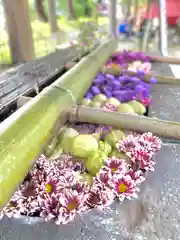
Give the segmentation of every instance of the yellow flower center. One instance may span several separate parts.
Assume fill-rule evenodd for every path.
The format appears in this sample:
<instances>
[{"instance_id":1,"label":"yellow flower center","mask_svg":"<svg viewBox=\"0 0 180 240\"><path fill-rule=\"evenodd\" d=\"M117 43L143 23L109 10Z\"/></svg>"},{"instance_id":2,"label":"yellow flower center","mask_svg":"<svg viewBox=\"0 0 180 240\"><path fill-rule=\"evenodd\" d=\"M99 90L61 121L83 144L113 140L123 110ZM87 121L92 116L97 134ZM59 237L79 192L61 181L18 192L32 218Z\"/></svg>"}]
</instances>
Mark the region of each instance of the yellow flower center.
<instances>
[{"instance_id":1,"label":"yellow flower center","mask_svg":"<svg viewBox=\"0 0 180 240\"><path fill-rule=\"evenodd\" d=\"M117 65L115 63L111 63L110 66L112 68L117 68Z\"/></svg>"},{"instance_id":2,"label":"yellow flower center","mask_svg":"<svg viewBox=\"0 0 180 240\"><path fill-rule=\"evenodd\" d=\"M51 193L52 189L52 188L51 184L47 183L46 185L45 183L45 192L50 193Z\"/></svg>"},{"instance_id":3,"label":"yellow flower center","mask_svg":"<svg viewBox=\"0 0 180 240\"><path fill-rule=\"evenodd\" d=\"M67 206L67 210L71 211L77 208L77 204L75 200L72 200Z\"/></svg>"},{"instance_id":4,"label":"yellow flower center","mask_svg":"<svg viewBox=\"0 0 180 240\"><path fill-rule=\"evenodd\" d=\"M113 173L118 169L115 168L111 168L111 170Z\"/></svg>"},{"instance_id":5,"label":"yellow flower center","mask_svg":"<svg viewBox=\"0 0 180 240\"><path fill-rule=\"evenodd\" d=\"M15 207L14 204L10 203L9 202L8 208L10 209Z\"/></svg>"},{"instance_id":6,"label":"yellow flower center","mask_svg":"<svg viewBox=\"0 0 180 240\"><path fill-rule=\"evenodd\" d=\"M122 183L120 185L119 183L118 189L120 193L124 193L126 190L126 185Z\"/></svg>"}]
</instances>

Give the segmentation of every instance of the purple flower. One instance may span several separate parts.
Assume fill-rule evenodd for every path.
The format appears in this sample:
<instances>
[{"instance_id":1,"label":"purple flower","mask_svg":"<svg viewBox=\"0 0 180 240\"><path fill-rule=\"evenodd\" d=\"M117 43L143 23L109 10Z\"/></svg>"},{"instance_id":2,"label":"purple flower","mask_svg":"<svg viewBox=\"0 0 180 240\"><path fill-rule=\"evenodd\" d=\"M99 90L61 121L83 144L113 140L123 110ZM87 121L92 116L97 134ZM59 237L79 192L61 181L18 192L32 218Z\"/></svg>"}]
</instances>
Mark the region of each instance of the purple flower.
<instances>
[{"instance_id":1,"label":"purple flower","mask_svg":"<svg viewBox=\"0 0 180 240\"><path fill-rule=\"evenodd\" d=\"M141 70L137 70L136 74L138 78L139 76L140 78L145 76L145 72Z\"/></svg>"},{"instance_id":2,"label":"purple flower","mask_svg":"<svg viewBox=\"0 0 180 240\"><path fill-rule=\"evenodd\" d=\"M156 84L157 82L157 80L153 77L152 76L149 80L149 83L152 84Z\"/></svg>"}]
</instances>

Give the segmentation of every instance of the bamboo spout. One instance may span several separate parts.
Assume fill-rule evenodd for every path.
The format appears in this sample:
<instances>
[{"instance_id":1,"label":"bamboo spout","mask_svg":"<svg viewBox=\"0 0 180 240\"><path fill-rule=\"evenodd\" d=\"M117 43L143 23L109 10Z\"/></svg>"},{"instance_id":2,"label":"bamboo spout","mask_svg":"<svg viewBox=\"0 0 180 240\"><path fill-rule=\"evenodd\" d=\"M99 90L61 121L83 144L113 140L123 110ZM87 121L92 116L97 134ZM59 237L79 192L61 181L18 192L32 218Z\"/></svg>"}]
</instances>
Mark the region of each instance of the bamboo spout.
<instances>
[{"instance_id":1,"label":"bamboo spout","mask_svg":"<svg viewBox=\"0 0 180 240\"><path fill-rule=\"evenodd\" d=\"M146 117L120 113L114 112L108 112L104 110L100 109L91 108L82 106L77 106L79 107L74 107L70 109L68 113L69 121L74 122L72 121L85 122L95 124L100 124L109 125L113 127L121 129L130 130L143 133L144 132L151 132L156 135L163 137L173 138L178 139L180 139L180 122L172 122L158 119L154 118L150 118Z\"/></svg>"},{"instance_id":2,"label":"bamboo spout","mask_svg":"<svg viewBox=\"0 0 180 240\"><path fill-rule=\"evenodd\" d=\"M150 78L153 77L156 79L156 83L159 84L167 84L180 85L180 78L176 78L169 76L165 76L153 74L148 73L150 74L145 74L144 79L145 82L150 83ZM131 71L127 71L127 74L131 76L136 76L136 72Z\"/></svg>"},{"instance_id":3,"label":"bamboo spout","mask_svg":"<svg viewBox=\"0 0 180 240\"><path fill-rule=\"evenodd\" d=\"M153 74L147 73L149 74L145 74L143 79L142 80L148 83L150 83L150 78L152 77L156 79L156 83L159 84L167 84L180 85L180 78L177 78L169 76L165 76ZM107 69L102 69L103 74L104 73L108 73L112 74L117 75L121 74L122 70L123 69L118 68L114 69L115 68L110 69L112 68L105 68ZM127 70L125 73L126 74L128 74L130 76L136 76L137 74L136 72Z\"/></svg>"},{"instance_id":4,"label":"bamboo spout","mask_svg":"<svg viewBox=\"0 0 180 240\"><path fill-rule=\"evenodd\" d=\"M152 62L158 62L162 63L175 64L179 65L180 63L180 59L179 58L171 57L164 57L154 56L150 56L151 63Z\"/></svg>"}]
</instances>

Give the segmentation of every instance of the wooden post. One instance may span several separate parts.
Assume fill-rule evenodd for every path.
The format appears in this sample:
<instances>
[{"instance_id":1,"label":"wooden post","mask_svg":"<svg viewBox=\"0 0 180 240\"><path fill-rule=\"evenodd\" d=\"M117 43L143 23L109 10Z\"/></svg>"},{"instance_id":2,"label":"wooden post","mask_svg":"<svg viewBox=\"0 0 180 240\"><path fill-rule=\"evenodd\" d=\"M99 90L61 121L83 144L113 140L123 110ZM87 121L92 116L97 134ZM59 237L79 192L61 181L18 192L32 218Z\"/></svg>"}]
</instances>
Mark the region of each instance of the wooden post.
<instances>
[{"instance_id":1,"label":"wooden post","mask_svg":"<svg viewBox=\"0 0 180 240\"><path fill-rule=\"evenodd\" d=\"M75 18L75 16L73 6L73 1L71 0L67 0L67 4L68 14L68 20L76 19Z\"/></svg>"},{"instance_id":2,"label":"wooden post","mask_svg":"<svg viewBox=\"0 0 180 240\"><path fill-rule=\"evenodd\" d=\"M37 14L38 17L40 21L48 23L46 22L48 22L48 18L45 12L43 4L43 0L35 0L35 6Z\"/></svg>"},{"instance_id":3,"label":"wooden post","mask_svg":"<svg viewBox=\"0 0 180 240\"><path fill-rule=\"evenodd\" d=\"M111 37L116 38L117 26L116 10L117 0L109 0L108 8L109 22L109 35L110 39Z\"/></svg>"},{"instance_id":4,"label":"wooden post","mask_svg":"<svg viewBox=\"0 0 180 240\"><path fill-rule=\"evenodd\" d=\"M138 0L134 0L134 12L135 22L136 22L138 10L138 5L139 1Z\"/></svg>"},{"instance_id":5,"label":"wooden post","mask_svg":"<svg viewBox=\"0 0 180 240\"><path fill-rule=\"evenodd\" d=\"M48 8L49 20L50 28L52 33L56 33L57 32L57 28L56 13L56 1L54 0L48 0Z\"/></svg>"},{"instance_id":6,"label":"wooden post","mask_svg":"<svg viewBox=\"0 0 180 240\"><path fill-rule=\"evenodd\" d=\"M125 19L127 20L129 17L131 13L131 0L127 0L126 7Z\"/></svg>"},{"instance_id":7,"label":"wooden post","mask_svg":"<svg viewBox=\"0 0 180 240\"><path fill-rule=\"evenodd\" d=\"M9 44L11 53L12 63L16 64L28 61L33 59L34 57L34 49L33 44L32 31L29 18L28 8L28 4L27 0L3 0L3 2L6 18L6 22L8 31L9 39Z\"/></svg>"},{"instance_id":8,"label":"wooden post","mask_svg":"<svg viewBox=\"0 0 180 240\"><path fill-rule=\"evenodd\" d=\"M164 0L158 0L159 10L160 19L159 17L160 23L160 29L159 27L160 34L159 32L160 36L159 41L160 46L160 50L163 56L168 56L168 48L167 31L167 25L166 8L166 1Z\"/></svg>"}]
</instances>

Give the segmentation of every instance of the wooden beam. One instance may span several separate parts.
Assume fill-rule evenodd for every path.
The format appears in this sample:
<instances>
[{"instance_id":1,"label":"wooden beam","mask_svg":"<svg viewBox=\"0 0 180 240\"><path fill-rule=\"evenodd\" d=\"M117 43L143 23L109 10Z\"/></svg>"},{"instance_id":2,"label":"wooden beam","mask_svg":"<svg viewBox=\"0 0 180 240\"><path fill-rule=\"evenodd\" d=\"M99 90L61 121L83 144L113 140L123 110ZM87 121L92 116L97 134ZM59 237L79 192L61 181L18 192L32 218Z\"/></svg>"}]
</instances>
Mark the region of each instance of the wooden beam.
<instances>
[{"instance_id":1,"label":"wooden beam","mask_svg":"<svg viewBox=\"0 0 180 240\"><path fill-rule=\"evenodd\" d=\"M27 0L3 0L3 2L6 18L7 29L8 29L9 40L10 52L11 50L12 63L15 64L28 61L33 59L34 57L34 51L33 44L32 31L29 19L28 6Z\"/></svg>"}]
</instances>

